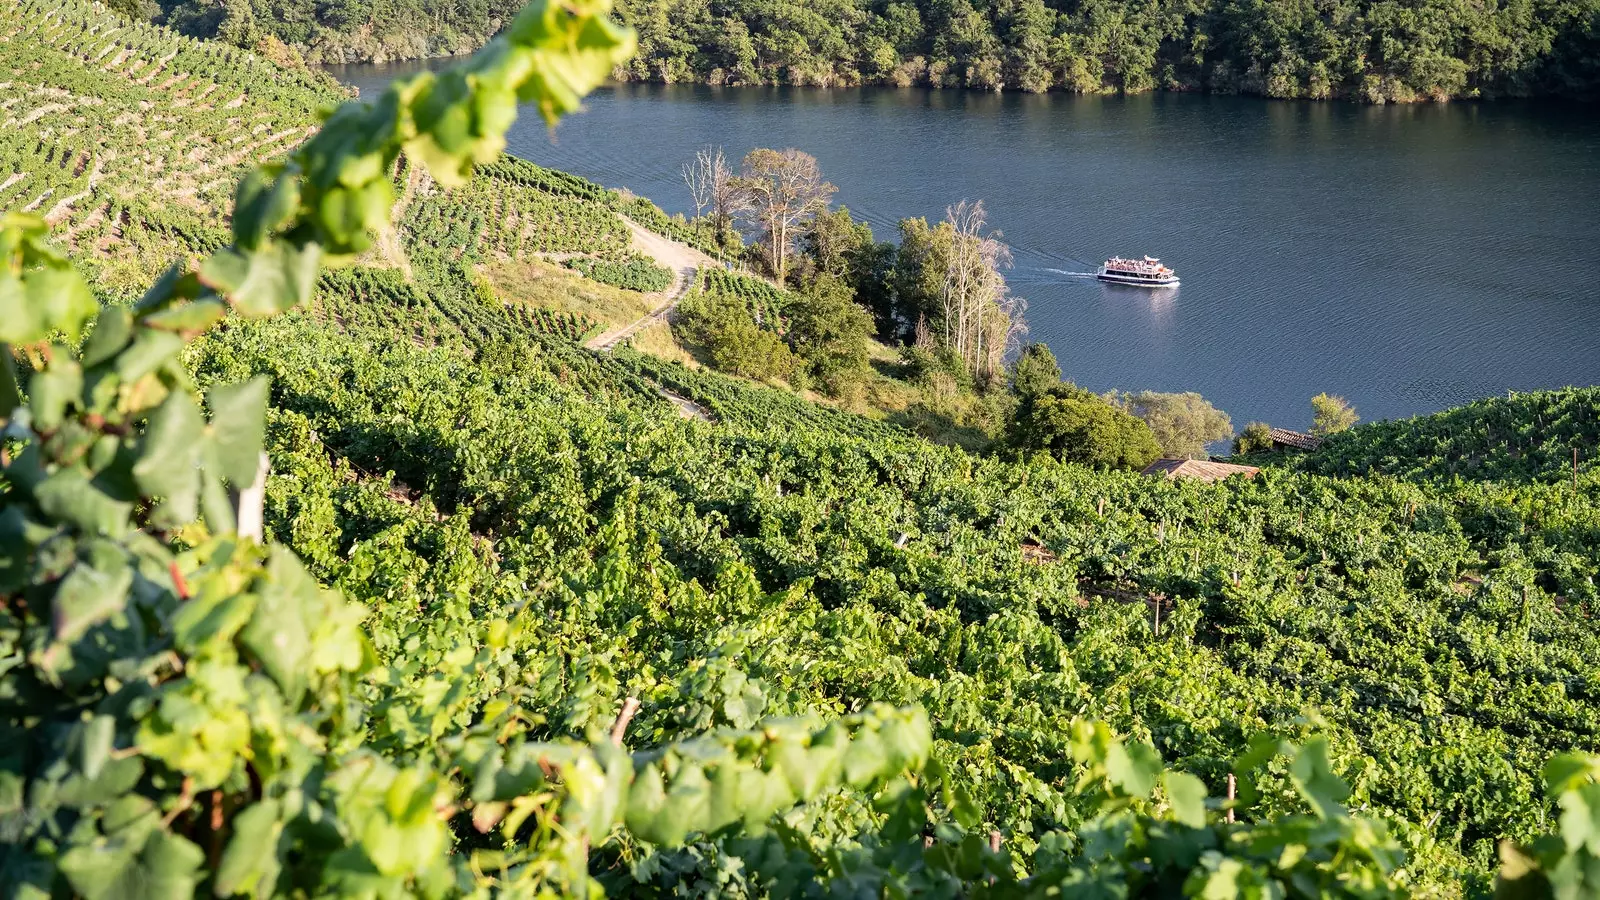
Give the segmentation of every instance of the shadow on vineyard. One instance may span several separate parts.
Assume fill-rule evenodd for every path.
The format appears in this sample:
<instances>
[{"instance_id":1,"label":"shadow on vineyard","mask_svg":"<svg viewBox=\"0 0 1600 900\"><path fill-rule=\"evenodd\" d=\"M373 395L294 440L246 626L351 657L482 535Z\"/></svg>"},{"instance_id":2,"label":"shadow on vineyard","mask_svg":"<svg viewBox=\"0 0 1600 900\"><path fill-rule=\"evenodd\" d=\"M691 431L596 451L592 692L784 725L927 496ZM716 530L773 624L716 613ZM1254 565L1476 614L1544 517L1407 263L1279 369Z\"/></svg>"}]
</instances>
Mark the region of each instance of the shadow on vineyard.
<instances>
[{"instance_id":1,"label":"shadow on vineyard","mask_svg":"<svg viewBox=\"0 0 1600 900\"><path fill-rule=\"evenodd\" d=\"M267 139L308 119L325 87L267 73L256 58L126 23L72 1L11 6L0 17L10 129L0 139L24 198L0 223L0 880L5 897L821 896L1584 897L1600 893L1600 636L1596 632L1600 478L1588 462L1563 474L1564 454L1597 438L1595 389L1519 395L1416 420L1353 428L1302 460L1214 484L1156 479L1031 456L976 455L779 390L638 353L585 351L594 322L502 302L473 275L483 259L551 252L590 253L642 287L660 276L625 256L627 219L691 244L695 229L577 179L499 156L519 102L554 121L633 50L603 2L533 2L476 58L340 108L292 152ZM128 141L82 186L40 138L71 126ZM707 268L703 290L778 328L789 298L766 283ZM147 160L128 159L146 102L176 110ZM204 226L159 232L137 205L165 195ZM224 165L185 128L251 124ZM663 389L710 412L710 421L680 416Z\"/></svg>"}]
</instances>

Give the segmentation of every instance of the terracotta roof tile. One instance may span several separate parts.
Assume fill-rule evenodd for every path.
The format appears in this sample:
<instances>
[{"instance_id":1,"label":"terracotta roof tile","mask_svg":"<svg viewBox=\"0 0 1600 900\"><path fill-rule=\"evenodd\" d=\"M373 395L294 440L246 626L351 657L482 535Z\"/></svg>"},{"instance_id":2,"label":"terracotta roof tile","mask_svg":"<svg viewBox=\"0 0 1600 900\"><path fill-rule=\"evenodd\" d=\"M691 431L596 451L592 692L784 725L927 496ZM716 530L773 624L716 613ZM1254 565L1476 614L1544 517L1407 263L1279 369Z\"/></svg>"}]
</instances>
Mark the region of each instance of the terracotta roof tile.
<instances>
[{"instance_id":1,"label":"terracotta roof tile","mask_svg":"<svg viewBox=\"0 0 1600 900\"><path fill-rule=\"evenodd\" d=\"M1251 478L1260 470L1256 467L1217 462L1206 460L1174 459L1159 459L1143 470L1144 475L1163 476L1170 479L1183 478L1192 478L1207 482L1215 482L1234 475L1243 475Z\"/></svg>"},{"instance_id":2,"label":"terracotta roof tile","mask_svg":"<svg viewBox=\"0 0 1600 900\"><path fill-rule=\"evenodd\" d=\"M1315 450L1320 446L1322 439L1312 435L1285 429L1273 428L1270 431L1270 438L1273 443L1305 450Z\"/></svg>"}]
</instances>

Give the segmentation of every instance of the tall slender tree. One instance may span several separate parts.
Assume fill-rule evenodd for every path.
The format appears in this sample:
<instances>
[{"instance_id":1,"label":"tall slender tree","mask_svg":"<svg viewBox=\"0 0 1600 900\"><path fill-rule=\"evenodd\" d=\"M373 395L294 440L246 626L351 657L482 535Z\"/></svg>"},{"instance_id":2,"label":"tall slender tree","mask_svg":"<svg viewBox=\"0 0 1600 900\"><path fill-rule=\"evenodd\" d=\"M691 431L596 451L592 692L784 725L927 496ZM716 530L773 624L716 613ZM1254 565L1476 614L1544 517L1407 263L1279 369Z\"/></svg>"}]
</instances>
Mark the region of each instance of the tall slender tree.
<instances>
[{"instance_id":1,"label":"tall slender tree","mask_svg":"<svg viewBox=\"0 0 1600 900\"><path fill-rule=\"evenodd\" d=\"M982 201L962 201L947 209L945 224L952 234L942 295L941 340L961 357L975 378L983 382L999 374L1006 353L1025 330L1022 318L1023 302L1011 295L1000 268L1011 265L1011 254L998 231L987 231L986 210Z\"/></svg>"},{"instance_id":2,"label":"tall slender tree","mask_svg":"<svg viewBox=\"0 0 1600 900\"><path fill-rule=\"evenodd\" d=\"M697 217L709 211L719 232L730 224L740 207L740 195L734 174L728 165L722 148L707 146L696 152L695 158L682 166L681 175L691 194Z\"/></svg>"}]
</instances>

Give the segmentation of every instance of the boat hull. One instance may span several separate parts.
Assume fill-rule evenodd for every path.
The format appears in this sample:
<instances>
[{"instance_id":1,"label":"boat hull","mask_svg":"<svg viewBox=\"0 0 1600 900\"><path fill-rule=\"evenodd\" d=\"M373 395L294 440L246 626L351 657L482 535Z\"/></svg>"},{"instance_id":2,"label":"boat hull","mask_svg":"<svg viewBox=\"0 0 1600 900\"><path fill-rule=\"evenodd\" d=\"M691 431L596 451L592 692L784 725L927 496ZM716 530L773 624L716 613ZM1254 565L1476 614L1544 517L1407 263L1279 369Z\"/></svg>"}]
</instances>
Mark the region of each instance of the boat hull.
<instances>
[{"instance_id":1,"label":"boat hull","mask_svg":"<svg viewBox=\"0 0 1600 900\"><path fill-rule=\"evenodd\" d=\"M1178 287L1181 281L1176 277L1153 279L1155 278L1139 278L1108 273L1103 271L1097 274L1097 278L1104 282L1139 287L1157 288Z\"/></svg>"}]
</instances>

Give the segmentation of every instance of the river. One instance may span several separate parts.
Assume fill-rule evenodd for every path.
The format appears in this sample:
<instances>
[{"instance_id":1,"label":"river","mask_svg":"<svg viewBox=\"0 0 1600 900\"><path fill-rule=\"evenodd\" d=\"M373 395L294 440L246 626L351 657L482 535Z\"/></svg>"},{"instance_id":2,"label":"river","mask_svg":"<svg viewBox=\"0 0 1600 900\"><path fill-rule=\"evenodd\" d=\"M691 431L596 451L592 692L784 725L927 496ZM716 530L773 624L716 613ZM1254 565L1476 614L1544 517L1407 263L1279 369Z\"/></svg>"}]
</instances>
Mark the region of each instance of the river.
<instances>
[{"instance_id":1,"label":"river","mask_svg":"<svg viewBox=\"0 0 1600 900\"><path fill-rule=\"evenodd\" d=\"M1200 392L1235 419L1305 429L1312 395L1324 391L1346 396L1366 419L1405 417L1508 391L1600 382L1600 106L1507 102L1382 107L1174 94L1116 97L1039 96L917 89L769 89L623 84L602 89L552 133L528 109L508 138L513 154L648 196L670 212L693 212L678 169L701 145L720 144L734 161L752 146L797 147L815 155L841 203L888 240L903 216L938 218L958 199L982 199L1015 258L1007 280L1027 302L1028 338L1049 343L1068 377L1087 387ZM1159 256L1182 276L1182 287L1160 291L1104 285L1082 275L1110 254ZM333 73L368 96L413 65L341 67Z\"/></svg>"}]
</instances>

